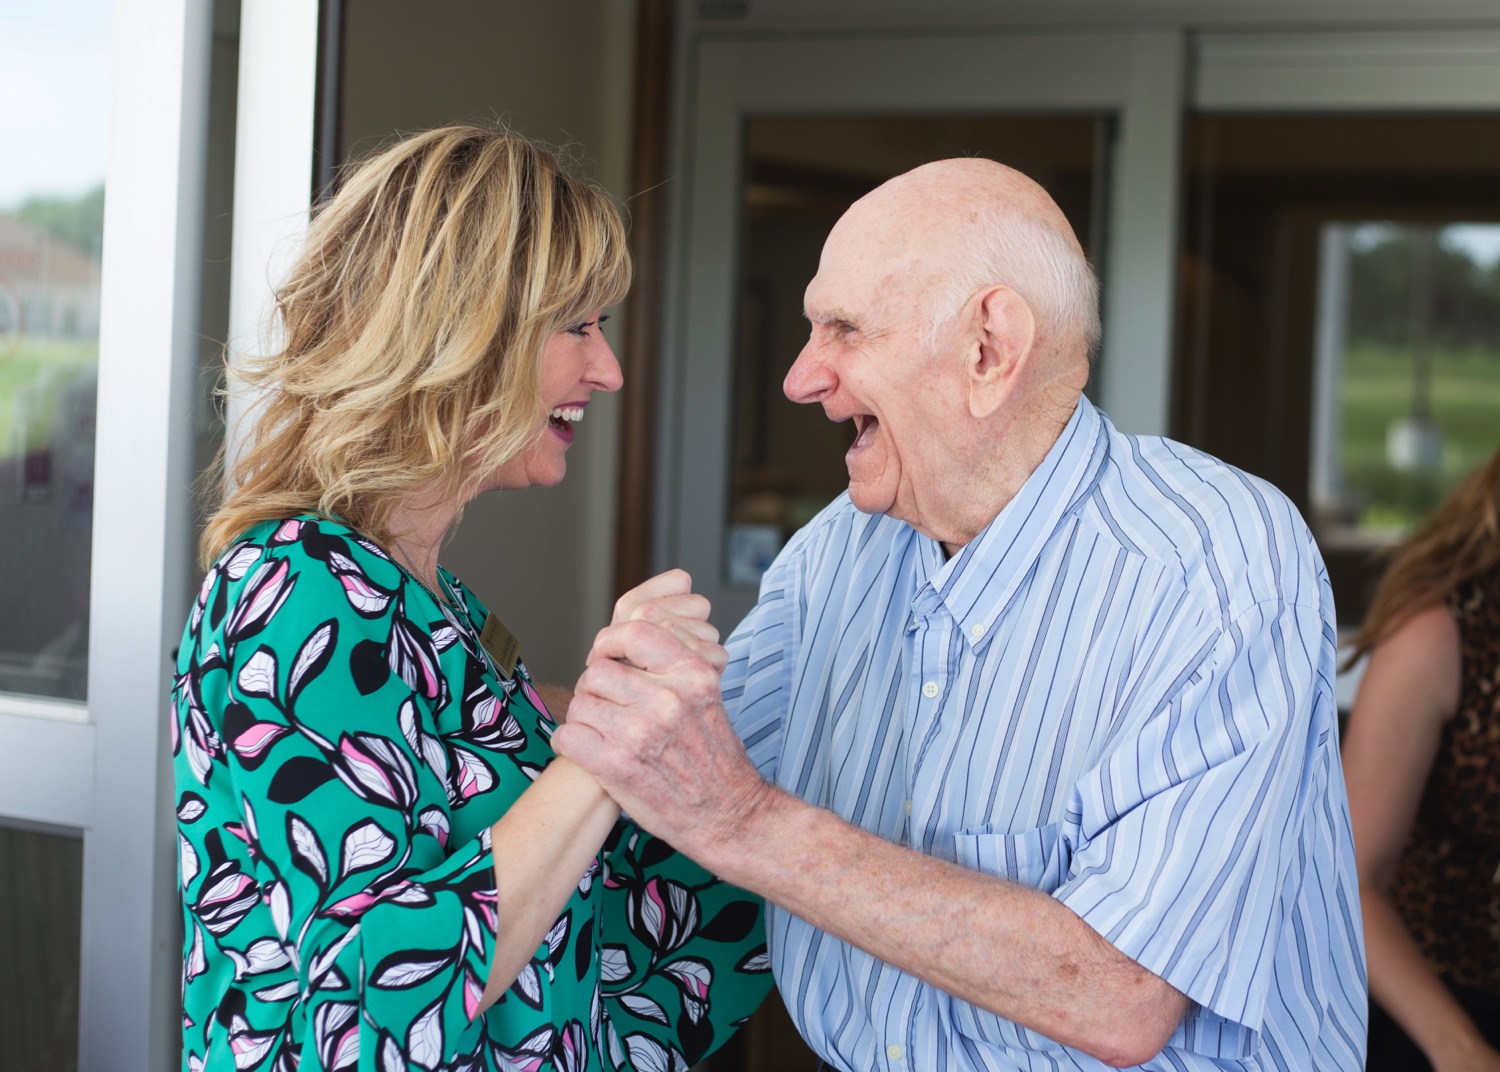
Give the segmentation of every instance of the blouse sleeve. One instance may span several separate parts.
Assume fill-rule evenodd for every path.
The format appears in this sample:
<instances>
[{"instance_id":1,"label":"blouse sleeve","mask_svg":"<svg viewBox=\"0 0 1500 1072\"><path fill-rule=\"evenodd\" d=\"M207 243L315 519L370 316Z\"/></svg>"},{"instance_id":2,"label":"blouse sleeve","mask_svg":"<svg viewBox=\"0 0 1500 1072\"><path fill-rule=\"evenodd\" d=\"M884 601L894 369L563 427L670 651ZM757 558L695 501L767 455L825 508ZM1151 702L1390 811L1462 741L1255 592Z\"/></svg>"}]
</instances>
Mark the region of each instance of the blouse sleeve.
<instances>
[{"instance_id":1,"label":"blouse sleeve","mask_svg":"<svg viewBox=\"0 0 1500 1072\"><path fill-rule=\"evenodd\" d=\"M763 920L763 899L721 881L664 842L622 820L606 844L601 935L601 968L608 1043L616 1067L626 1057L634 1068L678 1069L693 1065L724 1043L760 1004L773 985Z\"/></svg>"},{"instance_id":2,"label":"blouse sleeve","mask_svg":"<svg viewBox=\"0 0 1500 1072\"><path fill-rule=\"evenodd\" d=\"M301 1069L408 1069L407 1060L432 1069L479 1045L474 1023L496 935L494 875L488 828L466 843L449 845L450 819L445 786L422 756L439 743L429 731L432 709L447 697L432 639L404 617L399 584L381 585L371 555L298 541L277 547L275 538L263 553L207 585L188 635L214 638L205 651L198 642L178 683L179 756L202 790L207 829L180 828L198 874L183 874L191 944L215 941L246 981L210 1016L226 1033L237 1067L254 1066L272 1046L301 1051ZM187 992L203 962L190 956L184 972Z\"/></svg>"}]
</instances>

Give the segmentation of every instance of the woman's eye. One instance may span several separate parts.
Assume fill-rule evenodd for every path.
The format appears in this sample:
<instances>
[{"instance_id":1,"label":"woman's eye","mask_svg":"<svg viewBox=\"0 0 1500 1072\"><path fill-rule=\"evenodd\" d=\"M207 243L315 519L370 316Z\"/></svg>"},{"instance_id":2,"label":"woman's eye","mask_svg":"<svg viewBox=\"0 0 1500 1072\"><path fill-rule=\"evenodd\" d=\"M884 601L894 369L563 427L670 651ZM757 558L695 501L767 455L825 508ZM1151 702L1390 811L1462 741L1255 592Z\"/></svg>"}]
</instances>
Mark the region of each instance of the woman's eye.
<instances>
[{"instance_id":1,"label":"woman's eye","mask_svg":"<svg viewBox=\"0 0 1500 1072\"><path fill-rule=\"evenodd\" d=\"M587 337L588 329L599 322L595 320L591 320L573 328L569 329L570 333L583 337Z\"/></svg>"}]
</instances>

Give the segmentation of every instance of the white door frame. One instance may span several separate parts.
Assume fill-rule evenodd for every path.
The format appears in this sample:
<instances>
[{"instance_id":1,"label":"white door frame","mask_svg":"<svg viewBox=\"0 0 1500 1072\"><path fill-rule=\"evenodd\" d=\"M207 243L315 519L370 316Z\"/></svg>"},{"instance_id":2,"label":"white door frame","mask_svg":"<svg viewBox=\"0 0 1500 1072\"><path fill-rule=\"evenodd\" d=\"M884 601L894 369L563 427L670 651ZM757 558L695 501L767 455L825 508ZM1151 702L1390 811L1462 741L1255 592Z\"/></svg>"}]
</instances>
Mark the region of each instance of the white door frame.
<instances>
[{"instance_id":1,"label":"white door frame","mask_svg":"<svg viewBox=\"0 0 1500 1072\"><path fill-rule=\"evenodd\" d=\"M743 119L751 115L842 114L889 115L953 112L1102 112L1117 115L1106 260L1105 344L1099 367L1101 402L1127 431L1166 432L1172 305L1175 284L1178 138L1184 88L1185 36L1181 31L1114 32L1022 32L810 40L698 40L685 46L680 82L667 313L665 324L655 552L657 566L682 565L713 603L720 628L732 627L755 600L754 588L728 585L723 578L730 467L732 369Z\"/></svg>"}]
</instances>

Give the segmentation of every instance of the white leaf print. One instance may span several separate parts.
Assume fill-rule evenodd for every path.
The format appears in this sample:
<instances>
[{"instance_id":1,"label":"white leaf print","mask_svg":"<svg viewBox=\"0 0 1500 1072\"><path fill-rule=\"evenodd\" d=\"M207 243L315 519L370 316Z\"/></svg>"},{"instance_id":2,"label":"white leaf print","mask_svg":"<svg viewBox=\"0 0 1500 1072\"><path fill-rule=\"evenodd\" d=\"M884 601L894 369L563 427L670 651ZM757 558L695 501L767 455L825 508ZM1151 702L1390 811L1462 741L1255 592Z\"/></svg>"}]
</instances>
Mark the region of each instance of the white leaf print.
<instances>
[{"instance_id":1,"label":"white leaf print","mask_svg":"<svg viewBox=\"0 0 1500 1072\"><path fill-rule=\"evenodd\" d=\"M191 883L198 873L200 868L199 855L188 840L179 833L180 849L180 870L184 887Z\"/></svg>"},{"instance_id":2,"label":"white leaf print","mask_svg":"<svg viewBox=\"0 0 1500 1072\"><path fill-rule=\"evenodd\" d=\"M177 816L182 823L191 824L204 814L207 809L206 803L195 794L186 794L177 812Z\"/></svg>"},{"instance_id":3,"label":"white leaf print","mask_svg":"<svg viewBox=\"0 0 1500 1072\"><path fill-rule=\"evenodd\" d=\"M413 1024L408 1034L407 1049L411 1060L429 1070L435 1069L442 1059L443 1039L441 1020L442 999L439 999L422 1013Z\"/></svg>"},{"instance_id":4,"label":"white leaf print","mask_svg":"<svg viewBox=\"0 0 1500 1072\"><path fill-rule=\"evenodd\" d=\"M425 733L420 735L421 753L429 768L441 779L446 781L449 768L447 749L437 737Z\"/></svg>"},{"instance_id":5,"label":"white leaf print","mask_svg":"<svg viewBox=\"0 0 1500 1072\"><path fill-rule=\"evenodd\" d=\"M328 881L328 868L325 854L315 833L308 824L296 815L290 815L288 821L288 826L294 849L316 872L321 882L326 885Z\"/></svg>"},{"instance_id":6,"label":"white leaf print","mask_svg":"<svg viewBox=\"0 0 1500 1072\"><path fill-rule=\"evenodd\" d=\"M258 1064L268 1051L274 1042L278 1032L268 1032L261 1036L247 1034L236 1037L231 1036L229 1043L236 1069L248 1069Z\"/></svg>"},{"instance_id":7,"label":"white leaf print","mask_svg":"<svg viewBox=\"0 0 1500 1072\"><path fill-rule=\"evenodd\" d=\"M297 996L298 990L298 980L292 979L283 983L263 988L254 992L254 997L261 1001L272 1002L289 1000Z\"/></svg>"},{"instance_id":8,"label":"white leaf print","mask_svg":"<svg viewBox=\"0 0 1500 1072\"><path fill-rule=\"evenodd\" d=\"M193 928L193 942L184 966L185 979L189 981L206 972L206 960L202 933L201 929L195 924Z\"/></svg>"},{"instance_id":9,"label":"white leaf print","mask_svg":"<svg viewBox=\"0 0 1500 1072\"><path fill-rule=\"evenodd\" d=\"M712 971L708 964L694 958L684 958L661 967L661 971L674 979L682 989L700 1000L707 995L712 979Z\"/></svg>"},{"instance_id":10,"label":"white leaf print","mask_svg":"<svg viewBox=\"0 0 1500 1072\"><path fill-rule=\"evenodd\" d=\"M386 1035L380 1052L381 1072L407 1072L407 1064L398 1044L393 1037Z\"/></svg>"},{"instance_id":11,"label":"white leaf print","mask_svg":"<svg viewBox=\"0 0 1500 1072\"><path fill-rule=\"evenodd\" d=\"M417 726L414 701L410 697L400 705L398 712L398 724L405 739L411 751L415 753L419 751L418 730Z\"/></svg>"},{"instance_id":12,"label":"white leaf print","mask_svg":"<svg viewBox=\"0 0 1500 1072\"><path fill-rule=\"evenodd\" d=\"M540 978L534 963L528 963L518 975L515 984L527 998L539 1006L541 1002L541 993Z\"/></svg>"},{"instance_id":13,"label":"white leaf print","mask_svg":"<svg viewBox=\"0 0 1500 1072\"><path fill-rule=\"evenodd\" d=\"M763 950L744 960L738 967L738 970L747 973L762 973L772 970L768 951Z\"/></svg>"},{"instance_id":14,"label":"white leaf print","mask_svg":"<svg viewBox=\"0 0 1500 1072\"><path fill-rule=\"evenodd\" d=\"M419 815L419 828L428 833L446 847L451 834L451 829L448 817L440 807L432 806L423 810Z\"/></svg>"},{"instance_id":15,"label":"white leaf print","mask_svg":"<svg viewBox=\"0 0 1500 1072\"><path fill-rule=\"evenodd\" d=\"M389 898L389 902L410 905L428 905L434 902L426 887L418 883L412 883L408 885L403 883L403 888Z\"/></svg>"},{"instance_id":16,"label":"white leaf print","mask_svg":"<svg viewBox=\"0 0 1500 1072\"><path fill-rule=\"evenodd\" d=\"M309 976L310 984L314 986L320 985L321 977L325 975L333 964L340 953L360 932L360 925L356 924L347 931L329 948L313 959Z\"/></svg>"},{"instance_id":17,"label":"white leaf print","mask_svg":"<svg viewBox=\"0 0 1500 1072\"><path fill-rule=\"evenodd\" d=\"M268 648L262 647L255 652L241 669L238 678L238 684L242 693L249 696L275 698L276 692L277 666L275 656Z\"/></svg>"},{"instance_id":18,"label":"white leaf print","mask_svg":"<svg viewBox=\"0 0 1500 1072\"><path fill-rule=\"evenodd\" d=\"M638 1017L665 1025L670 1023L668 1016L662 1007L652 999L640 994L626 994L619 997L621 1004L632 1013Z\"/></svg>"},{"instance_id":19,"label":"white leaf print","mask_svg":"<svg viewBox=\"0 0 1500 1072\"><path fill-rule=\"evenodd\" d=\"M627 948L619 945L604 945L601 951L601 979L603 983L610 984L622 982L630 977L634 970Z\"/></svg>"},{"instance_id":20,"label":"white leaf print","mask_svg":"<svg viewBox=\"0 0 1500 1072\"><path fill-rule=\"evenodd\" d=\"M548 932L544 940L548 946L551 957L555 958L560 948L566 941L571 921L571 913L565 913Z\"/></svg>"},{"instance_id":21,"label":"white leaf print","mask_svg":"<svg viewBox=\"0 0 1500 1072\"><path fill-rule=\"evenodd\" d=\"M343 840L341 856L341 873L346 876L354 871L384 863L394 852L397 843L373 820L368 820L347 833Z\"/></svg>"},{"instance_id":22,"label":"white leaf print","mask_svg":"<svg viewBox=\"0 0 1500 1072\"><path fill-rule=\"evenodd\" d=\"M624 1042L628 1051L630 1062L638 1072L674 1072L670 1056L667 1051L660 1043L646 1035L637 1033L626 1036Z\"/></svg>"},{"instance_id":23,"label":"white leaf print","mask_svg":"<svg viewBox=\"0 0 1500 1072\"><path fill-rule=\"evenodd\" d=\"M229 555L223 566L223 572L229 580L236 581L243 577L250 567L261 557L262 549L256 545L244 545Z\"/></svg>"},{"instance_id":24,"label":"white leaf print","mask_svg":"<svg viewBox=\"0 0 1500 1072\"><path fill-rule=\"evenodd\" d=\"M288 683L288 696L296 697L302 685L302 678L326 649L333 634L333 622L324 622L303 644L294 663Z\"/></svg>"},{"instance_id":25,"label":"white leaf print","mask_svg":"<svg viewBox=\"0 0 1500 1072\"><path fill-rule=\"evenodd\" d=\"M431 635L434 645L440 653L445 651L458 640L458 631L450 625L444 625L434 630Z\"/></svg>"},{"instance_id":26,"label":"white leaf print","mask_svg":"<svg viewBox=\"0 0 1500 1072\"><path fill-rule=\"evenodd\" d=\"M242 793L242 809L245 819L245 827L253 843L258 841L258 825L253 805L248 797Z\"/></svg>"},{"instance_id":27,"label":"white leaf print","mask_svg":"<svg viewBox=\"0 0 1500 1072\"><path fill-rule=\"evenodd\" d=\"M402 989L414 986L434 976L453 963L452 956L444 956L436 959L416 960L396 963L384 969L373 981L373 985L386 989Z\"/></svg>"},{"instance_id":28,"label":"white leaf print","mask_svg":"<svg viewBox=\"0 0 1500 1072\"><path fill-rule=\"evenodd\" d=\"M259 974L289 966L290 961L281 943L271 938L264 938L258 940L246 949L244 954L247 962L246 974Z\"/></svg>"},{"instance_id":29,"label":"white leaf print","mask_svg":"<svg viewBox=\"0 0 1500 1072\"><path fill-rule=\"evenodd\" d=\"M283 941L287 940L290 924L290 916L289 893L284 883L280 881L275 881L272 886L268 899L274 925L278 934Z\"/></svg>"},{"instance_id":30,"label":"white leaf print","mask_svg":"<svg viewBox=\"0 0 1500 1072\"><path fill-rule=\"evenodd\" d=\"M608 1047L609 1056L614 1067L618 1069L623 1065L626 1055L623 1043L613 1022L607 1018L606 1013L605 1025L607 1029Z\"/></svg>"}]
</instances>

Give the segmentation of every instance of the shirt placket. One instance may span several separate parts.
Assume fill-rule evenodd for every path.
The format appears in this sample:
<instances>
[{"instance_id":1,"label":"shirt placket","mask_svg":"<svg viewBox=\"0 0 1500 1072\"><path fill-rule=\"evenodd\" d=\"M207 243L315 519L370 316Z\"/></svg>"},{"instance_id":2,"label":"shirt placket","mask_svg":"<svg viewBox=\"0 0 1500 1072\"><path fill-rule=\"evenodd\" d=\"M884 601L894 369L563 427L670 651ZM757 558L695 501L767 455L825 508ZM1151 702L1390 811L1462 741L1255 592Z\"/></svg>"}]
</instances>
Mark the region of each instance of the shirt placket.
<instances>
[{"instance_id":1,"label":"shirt placket","mask_svg":"<svg viewBox=\"0 0 1500 1072\"><path fill-rule=\"evenodd\" d=\"M930 765L934 742L939 732L940 717L948 695L952 674L947 658L952 643L953 619L930 588L920 592L914 602L907 634L910 674L907 684L906 737L906 800L905 843L924 853L931 854L931 811L935 804L935 795L924 776Z\"/></svg>"}]
</instances>

